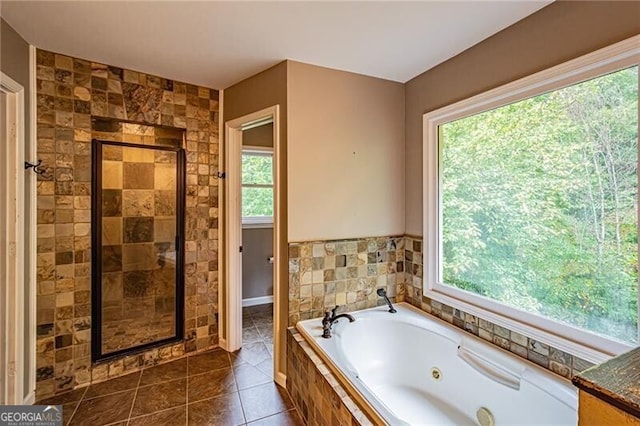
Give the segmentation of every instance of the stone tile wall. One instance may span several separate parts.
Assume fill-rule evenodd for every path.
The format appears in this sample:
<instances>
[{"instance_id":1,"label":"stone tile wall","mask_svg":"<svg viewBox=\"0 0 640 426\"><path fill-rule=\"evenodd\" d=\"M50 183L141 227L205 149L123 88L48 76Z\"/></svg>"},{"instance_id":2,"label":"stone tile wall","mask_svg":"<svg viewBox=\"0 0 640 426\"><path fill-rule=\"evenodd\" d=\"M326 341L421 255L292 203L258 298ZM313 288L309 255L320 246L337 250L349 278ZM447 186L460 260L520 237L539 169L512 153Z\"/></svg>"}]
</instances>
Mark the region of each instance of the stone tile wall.
<instances>
[{"instance_id":1,"label":"stone tile wall","mask_svg":"<svg viewBox=\"0 0 640 426\"><path fill-rule=\"evenodd\" d=\"M304 338L295 328L291 327L288 331L287 336L287 390L306 425L311 426L340 425L348 426L355 425L370 425L374 424L357 405Z\"/></svg>"},{"instance_id":2,"label":"stone tile wall","mask_svg":"<svg viewBox=\"0 0 640 426\"><path fill-rule=\"evenodd\" d=\"M134 371L142 366L182 356L186 353L217 346L217 326L218 180L211 178L218 167L218 91L41 50L37 50L37 133L38 155L46 169L46 177L39 177L37 206L38 228L37 286L37 398L66 391L75 387ZM186 140L187 174L185 278L185 339L183 343L92 366L90 348L91 326L91 138L101 135L92 126L92 120L98 117L130 121L149 126L160 125L183 129ZM145 135L126 135L142 139Z\"/></svg>"},{"instance_id":3,"label":"stone tile wall","mask_svg":"<svg viewBox=\"0 0 640 426\"><path fill-rule=\"evenodd\" d=\"M406 301L428 313L433 315L491 343L554 372L566 378L569 378L594 364L589 362L500 326L479 318L447 305L430 299L423 296L423 242L422 237L405 236L405 262L404 266L406 287Z\"/></svg>"},{"instance_id":4,"label":"stone tile wall","mask_svg":"<svg viewBox=\"0 0 640 426\"><path fill-rule=\"evenodd\" d=\"M404 301L404 237L379 237L374 238L328 241L318 241L289 244L289 325L295 325L298 321L322 316L325 311L337 305L341 306L340 312L363 309L375 306L384 302L376 294L376 288L385 288L388 296L392 301Z\"/></svg>"}]
</instances>

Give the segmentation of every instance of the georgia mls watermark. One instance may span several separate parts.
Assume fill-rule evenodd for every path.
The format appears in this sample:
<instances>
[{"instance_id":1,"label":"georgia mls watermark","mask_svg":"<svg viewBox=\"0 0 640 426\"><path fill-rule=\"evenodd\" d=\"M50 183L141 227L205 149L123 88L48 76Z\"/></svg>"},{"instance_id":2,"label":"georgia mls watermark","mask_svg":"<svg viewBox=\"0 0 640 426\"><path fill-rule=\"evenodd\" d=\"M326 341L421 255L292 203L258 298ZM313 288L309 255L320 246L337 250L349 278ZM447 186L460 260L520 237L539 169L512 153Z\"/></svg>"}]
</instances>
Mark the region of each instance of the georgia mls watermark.
<instances>
[{"instance_id":1,"label":"georgia mls watermark","mask_svg":"<svg viewBox=\"0 0 640 426\"><path fill-rule=\"evenodd\" d=\"M62 426L62 405L5 405L0 407L0 426Z\"/></svg>"}]
</instances>

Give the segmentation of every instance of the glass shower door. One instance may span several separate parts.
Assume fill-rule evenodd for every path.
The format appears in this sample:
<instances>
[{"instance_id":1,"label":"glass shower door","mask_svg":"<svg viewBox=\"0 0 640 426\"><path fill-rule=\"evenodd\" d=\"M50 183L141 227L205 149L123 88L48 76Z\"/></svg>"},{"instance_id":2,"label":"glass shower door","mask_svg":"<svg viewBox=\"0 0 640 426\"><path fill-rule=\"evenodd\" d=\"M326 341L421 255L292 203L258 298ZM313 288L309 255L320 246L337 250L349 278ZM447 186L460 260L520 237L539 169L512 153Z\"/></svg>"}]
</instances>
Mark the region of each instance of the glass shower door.
<instances>
[{"instance_id":1,"label":"glass shower door","mask_svg":"<svg viewBox=\"0 0 640 426\"><path fill-rule=\"evenodd\" d=\"M184 279L183 264L184 212L184 152L181 148L94 140L94 227L101 232L94 232L94 320L98 320L99 338L94 344L94 359L116 356L127 352L183 339Z\"/></svg>"}]
</instances>

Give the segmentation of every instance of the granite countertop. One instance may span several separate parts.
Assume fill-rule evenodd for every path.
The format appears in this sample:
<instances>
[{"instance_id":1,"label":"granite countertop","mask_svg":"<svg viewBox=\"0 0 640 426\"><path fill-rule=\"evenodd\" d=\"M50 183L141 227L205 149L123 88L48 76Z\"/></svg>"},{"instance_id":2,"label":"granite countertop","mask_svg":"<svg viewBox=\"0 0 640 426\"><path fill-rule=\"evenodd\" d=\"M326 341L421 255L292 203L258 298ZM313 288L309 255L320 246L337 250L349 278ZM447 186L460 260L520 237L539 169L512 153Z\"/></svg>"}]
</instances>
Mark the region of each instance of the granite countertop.
<instances>
[{"instance_id":1,"label":"granite countertop","mask_svg":"<svg viewBox=\"0 0 640 426\"><path fill-rule=\"evenodd\" d=\"M574 377L572 381L579 389L591 394L636 417L640 418L640 347L639 347L584 371Z\"/></svg>"}]
</instances>

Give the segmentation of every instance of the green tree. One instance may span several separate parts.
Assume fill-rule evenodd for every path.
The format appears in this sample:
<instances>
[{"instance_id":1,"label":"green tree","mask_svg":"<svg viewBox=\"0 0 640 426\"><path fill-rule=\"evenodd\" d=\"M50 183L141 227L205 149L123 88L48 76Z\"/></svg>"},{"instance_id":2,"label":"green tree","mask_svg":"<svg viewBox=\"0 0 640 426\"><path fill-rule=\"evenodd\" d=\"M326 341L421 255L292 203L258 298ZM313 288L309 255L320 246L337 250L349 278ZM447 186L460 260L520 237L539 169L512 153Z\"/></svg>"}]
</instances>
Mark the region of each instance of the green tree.
<instances>
[{"instance_id":1,"label":"green tree","mask_svg":"<svg viewBox=\"0 0 640 426\"><path fill-rule=\"evenodd\" d=\"M242 217L269 216L273 216L273 159L272 155L245 153L242 157Z\"/></svg>"},{"instance_id":2,"label":"green tree","mask_svg":"<svg viewBox=\"0 0 640 426\"><path fill-rule=\"evenodd\" d=\"M537 313L631 343L637 343L638 316L637 301L637 191L638 67L633 67L445 124L440 126L443 238L443 278L447 284L478 293L530 312Z\"/></svg>"}]
</instances>

